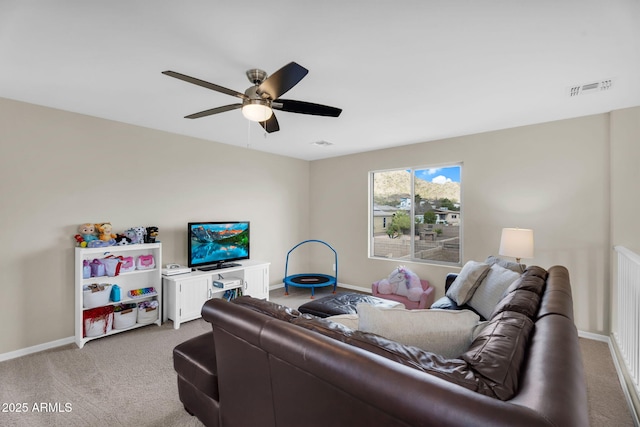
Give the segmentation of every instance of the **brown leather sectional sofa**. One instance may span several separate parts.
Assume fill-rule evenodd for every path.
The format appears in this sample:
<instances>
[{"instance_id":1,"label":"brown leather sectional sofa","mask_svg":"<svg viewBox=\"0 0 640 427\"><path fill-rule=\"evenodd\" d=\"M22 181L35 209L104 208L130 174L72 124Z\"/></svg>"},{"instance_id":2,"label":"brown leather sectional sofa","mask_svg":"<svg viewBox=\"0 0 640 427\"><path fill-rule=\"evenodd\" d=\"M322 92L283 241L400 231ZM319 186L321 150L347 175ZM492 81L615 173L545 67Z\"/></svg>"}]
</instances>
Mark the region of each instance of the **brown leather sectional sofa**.
<instances>
[{"instance_id":1,"label":"brown leather sectional sofa","mask_svg":"<svg viewBox=\"0 0 640 427\"><path fill-rule=\"evenodd\" d=\"M573 315L571 290L567 268L556 266L546 271L539 267L531 267L510 287L490 318L489 323L459 359L449 359L374 335L352 330L327 320L301 314L296 310L244 296L231 303L218 299L207 301L202 310L203 317L212 324L212 331L181 344L174 349L174 365L178 375L179 396L186 409L208 426L433 426L589 426L582 360Z\"/></svg>"}]
</instances>

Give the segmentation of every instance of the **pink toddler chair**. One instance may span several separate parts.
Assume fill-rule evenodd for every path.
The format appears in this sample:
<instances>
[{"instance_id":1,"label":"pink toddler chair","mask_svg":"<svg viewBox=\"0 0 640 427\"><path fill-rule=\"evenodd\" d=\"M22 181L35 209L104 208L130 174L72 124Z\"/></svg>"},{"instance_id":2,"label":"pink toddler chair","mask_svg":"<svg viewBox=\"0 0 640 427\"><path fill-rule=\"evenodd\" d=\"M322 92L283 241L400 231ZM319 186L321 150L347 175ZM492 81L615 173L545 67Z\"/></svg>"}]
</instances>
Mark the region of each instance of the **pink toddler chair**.
<instances>
[{"instance_id":1,"label":"pink toddler chair","mask_svg":"<svg viewBox=\"0 0 640 427\"><path fill-rule=\"evenodd\" d=\"M378 291L378 282L374 282L372 285L372 295L379 298L400 302L404 304L407 309L429 309L435 300L435 288L426 280L421 279L420 281L423 289L423 292L420 297L420 301L411 301L405 296L393 294L380 294Z\"/></svg>"}]
</instances>

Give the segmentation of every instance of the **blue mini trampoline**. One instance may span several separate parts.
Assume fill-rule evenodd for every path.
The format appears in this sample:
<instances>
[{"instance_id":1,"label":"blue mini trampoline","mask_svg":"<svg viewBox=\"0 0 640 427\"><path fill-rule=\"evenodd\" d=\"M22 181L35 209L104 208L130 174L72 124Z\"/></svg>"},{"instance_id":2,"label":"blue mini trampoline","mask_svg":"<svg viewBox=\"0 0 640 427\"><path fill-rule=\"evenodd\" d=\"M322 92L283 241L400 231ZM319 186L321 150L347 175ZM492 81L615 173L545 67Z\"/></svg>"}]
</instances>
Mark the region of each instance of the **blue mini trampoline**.
<instances>
[{"instance_id":1,"label":"blue mini trampoline","mask_svg":"<svg viewBox=\"0 0 640 427\"><path fill-rule=\"evenodd\" d=\"M323 241L319 240L306 240L293 247L287 254L285 268L284 287L285 285L285 295L288 295L288 287L290 286L306 288L311 288L311 299L314 299L314 291L316 287L324 287L333 285L333 293L336 293L337 280L338 262L337 253L330 245ZM323 244L333 251L335 259L335 275L333 276L316 273L297 274L289 276L288 274L288 268L289 254L297 248L302 245L310 242L314 242Z\"/></svg>"}]
</instances>

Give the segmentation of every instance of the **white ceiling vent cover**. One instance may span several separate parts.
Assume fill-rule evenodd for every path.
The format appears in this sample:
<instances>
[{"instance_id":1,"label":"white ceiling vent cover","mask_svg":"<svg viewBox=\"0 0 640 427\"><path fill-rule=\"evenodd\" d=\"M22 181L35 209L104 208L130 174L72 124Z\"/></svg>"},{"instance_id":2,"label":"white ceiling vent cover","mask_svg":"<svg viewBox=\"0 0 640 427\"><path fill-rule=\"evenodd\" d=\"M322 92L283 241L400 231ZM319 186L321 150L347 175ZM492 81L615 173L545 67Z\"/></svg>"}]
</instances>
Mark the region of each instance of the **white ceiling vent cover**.
<instances>
[{"instance_id":1,"label":"white ceiling vent cover","mask_svg":"<svg viewBox=\"0 0 640 427\"><path fill-rule=\"evenodd\" d=\"M312 142L311 145L314 145L322 147L327 147L332 145L334 144L325 140L320 140L318 141Z\"/></svg>"},{"instance_id":2,"label":"white ceiling vent cover","mask_svg":"<svg viewBox=\"0 0 640 427\"><path fill-rule=\"evenodd\" d=\"M567 93L569 97L573 97L581 95L600 92L604 91L608 91L612 89L614 79L605 79L599 81L578 85L572 86L567 89Z\"/></svg>"}]
</instances>

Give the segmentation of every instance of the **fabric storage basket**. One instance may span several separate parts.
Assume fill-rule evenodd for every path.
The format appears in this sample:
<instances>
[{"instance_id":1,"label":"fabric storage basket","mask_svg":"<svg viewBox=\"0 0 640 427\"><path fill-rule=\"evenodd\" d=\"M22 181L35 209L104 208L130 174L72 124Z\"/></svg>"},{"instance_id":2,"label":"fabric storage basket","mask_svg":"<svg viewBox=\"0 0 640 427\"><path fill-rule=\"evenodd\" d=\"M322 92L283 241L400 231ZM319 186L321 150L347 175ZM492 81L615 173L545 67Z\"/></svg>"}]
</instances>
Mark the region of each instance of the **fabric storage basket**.
<instances>
[{"instance_id":1,"label":"fabric storage basket","mask_svg":"<svg viewBox=\"0 0 640 427\"><path fill-rule=\"evenodd\" d=\"M94 337L103 335L111 331L113 326L113 306L107 306L105 307L100 307L84 311L83 315L84 337Z\"/></svg>"},{"instance_id":2,"label":"fabric storage basket","mask_svg":"<svg viewBox=\"0 0 640 427\"><path fill-rule=\"evenodd\" d=\"M138 304L137 317L137 324L147 324L155 322L159 318L158 301L145 301Z\"/></svg>"},{"instance_id":3,"label":"fabric storage basket","mask_svg":"<svg viewBox=\"0 0 640 427\"><path fill-rule=\"evenodd\" d=\"M107 284L100 285L87 285L83 287L83 308L93 308L103 306L109 304L109 300L111 291L111 285ZM95 286L100 288L91 288ZM94 290L96 289L103 289L101 290Z\"/></svg>"},{"instance_id":4,"label":"fabric storage basket","mask_svg":"<svg viewBox=\"0 0 640 427\"><path fill-rule=\"evenodd\" d=\"M132 326L136 323L137 319L137 308L136 304L122 304L115 307L114 310L114 318L113 329L124 329L128 328Z\"/></svg>"}]
</instances>

